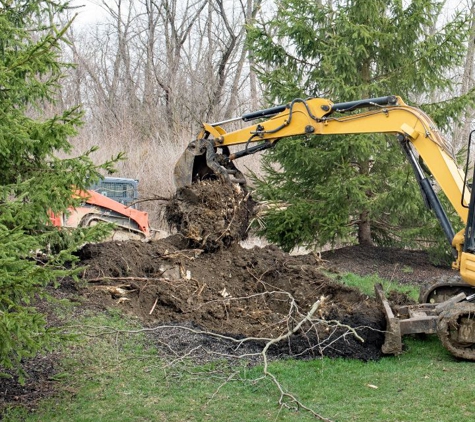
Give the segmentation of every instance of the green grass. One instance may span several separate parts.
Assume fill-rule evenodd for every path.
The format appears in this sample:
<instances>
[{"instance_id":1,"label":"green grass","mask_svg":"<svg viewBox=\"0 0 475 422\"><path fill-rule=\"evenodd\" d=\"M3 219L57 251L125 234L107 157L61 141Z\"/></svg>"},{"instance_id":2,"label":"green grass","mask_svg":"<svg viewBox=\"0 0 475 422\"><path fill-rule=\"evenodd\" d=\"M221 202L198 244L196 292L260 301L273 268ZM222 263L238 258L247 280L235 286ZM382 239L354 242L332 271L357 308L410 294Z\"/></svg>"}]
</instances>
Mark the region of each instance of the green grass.
<instances>
[{"instance_id":1,"label":"green grass","mask_svg":"<svg viewBox=\"0 0 475 422\"><path fill-rule=\"evenodd\" d=\"M402 285L396 282L381 279L378 275L374 275L363 277L355 274L349 273L341 275L337 275L329 273L328 275L335 280L348 286L357 288L365 294L371 296L375 296L374 287L375 283L381 283L385 292L389 292L393 290L398 292L405 293L410 298L417 301L419 296L419 288L411 285Z\"/></svg>"},{"instance_id":2,"label":"green grass","mask_svg":"<svg viewBox=\"0 0 475 422\"><path fill-rule=\"evenodd\" d=\"M30 413L19 407L10 409L3 417L6 422L55 421L81 422L92 421L177 421L315 421L311 414L290 404L290 408L278 407L279 392L270 379L262 377L262 367L230 366L223 360L198 366L184 360L170 367L158 357L153 346L144 334L107 334L103 327L109 326L119 330L130 330L141 328L137 321L123 318L115 311L104 315L84 317L78 324L95 328L85 328L79 340L66 345L62 372L55 377L58 389L57 396L41 401L35 413ZM304 404L319 414L335 421L431 421L466 421L475 419L473 400L475 389L471 374L474 369L474 363L458 361L443 349L436 337L424 339L406 338L407 351L400 357L386 357L375 363L341 359L326 359L307 361L286 360L272 363L269 368L284 388Z\"/></svg>"},{"instance_id":3,"label":"green grass","mask_svg":"<svg viewBox=\"0 0 475 422\"><path fill-rule=\"evenodd\" d=\"M321 413L339 421L457 421L472 420L475 415L475 411L470 405L469 395L473 397L475 389L468 376L473 364L465 362L457 362L444 351L435 337L425 341L407 340L410 350L401 357L388 357L377 362L364 363L345 360L333 360L325 359L321 362L314 362L316 393L307 393L309 395L301 398L305 401L310 398Z\"/></svg>"}]
</instances>

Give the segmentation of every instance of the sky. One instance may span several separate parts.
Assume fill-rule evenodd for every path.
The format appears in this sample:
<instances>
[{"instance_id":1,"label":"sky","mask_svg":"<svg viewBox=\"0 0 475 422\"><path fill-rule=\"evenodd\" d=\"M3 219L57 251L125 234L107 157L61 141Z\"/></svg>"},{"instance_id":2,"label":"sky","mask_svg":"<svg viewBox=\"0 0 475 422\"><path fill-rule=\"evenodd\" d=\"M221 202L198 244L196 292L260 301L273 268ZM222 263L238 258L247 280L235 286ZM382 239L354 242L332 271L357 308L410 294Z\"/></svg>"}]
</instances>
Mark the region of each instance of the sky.
<instances>
[{"instance_id":1,"label":"sky","mask_svg":"<svg viewBox=\"0 0 475 422\"><path fill-rule=\"evenodd\" d=\"M76 22L83 24L89 24L99 22L107 14L100 6L104 1L113 4L117 1L115 0L72 0L71 3L74 6L82 6L77 9L78 16ZM446 12L451 13L462 8L466 8L469 0L446 0Z\"/></svg>"},{"instance_id":2,"label":"sky","mask_svg":"<svg viewBox=\"0 0 475 422\"><path fill-rule=\"evenodd\" d=\"M75 22L81 24L89 24L93 23L100 22L105 15L104 10L100 6L103 0L74 0L70 3L72 6L79 7L73 12L78 14Z\"/></svg>"}]
</instances>

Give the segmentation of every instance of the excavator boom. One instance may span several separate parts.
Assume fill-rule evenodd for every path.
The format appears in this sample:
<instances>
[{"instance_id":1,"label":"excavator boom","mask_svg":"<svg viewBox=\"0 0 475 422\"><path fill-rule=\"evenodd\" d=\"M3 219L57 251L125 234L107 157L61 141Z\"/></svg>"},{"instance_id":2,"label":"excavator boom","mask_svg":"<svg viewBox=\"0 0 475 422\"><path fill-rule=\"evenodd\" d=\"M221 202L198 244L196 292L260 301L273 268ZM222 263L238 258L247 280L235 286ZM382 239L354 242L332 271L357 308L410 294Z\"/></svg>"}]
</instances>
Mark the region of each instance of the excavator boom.
<instances>
[{"instance_id":1,"label":"excavator boom","mask_svg":"<svg viewBox=\"0 0 475 422\"><path fill-rule=\"evenodd\" d=\"M430 118L422 110L407 105L399 96L389 96L335 104L323 98L297 99L286 105L262 110L244 115L240 119L244 121L266 118L267 120L227 133L219 124L203 124L203 128L196 140L190 143L175 167L175 184L177 189L189 185L198 180L217 177L230 181L232 176L237 173L241 182L244 178L232 162L239 158L273 146L281 139L293 136L386 133L397 135L402 147L412 165L426 202L434 211L450 243L457 238L445 213L431 187L431 183L418 162L416 155L420 156L462 220L466 225L468 212L468 200L470 193L466 187L464 172L459 169L453 157L449 154L445 141ZM228 147L243 144L247 145L244 150L231 154ZM460 245L453 245L460 256ZM258 146L248 147L249 143L258 143ZM454 264L460 267L460 259ZM217 149L222 149L222 153L218 154ZM472 283L475 284L475 272Z\"/></svg>"},{"instance_id":2,"label":"excavator boom","mask_svg":"<svg viewBox=\"0 0 475 422\"><path fill-rule=\"evenodd\" d=\"M379 133L391 133L410 143L421 157L463 221L467 220L467 204L462 204L460 199L463 193L465 198L469 199L469 192L465 192L464 175L448 152L444 140L429 117L419 109L406 105L400 97L390 96L336 104L328 100L319 98L304 100L298 99L284 106L275 107L247 114L240 118L244 121L269 117L266 121L249 126L242 129L226 133L219 124L203 124L203 128L195 141L191 142L175 166L175 185L177 189L205 177L218 174L226 178L222 173L227 164L239 158L273 146L278 140L292 136ZM225 162L224 166L216 160L216 149L221 148L228 151L230 146L246 144L260 142L258 146L232 154L224 152L224 156L218 159ZM363 108L372 108L367 111L346 115L342 114Z\"/></svg>"}]
</instances>

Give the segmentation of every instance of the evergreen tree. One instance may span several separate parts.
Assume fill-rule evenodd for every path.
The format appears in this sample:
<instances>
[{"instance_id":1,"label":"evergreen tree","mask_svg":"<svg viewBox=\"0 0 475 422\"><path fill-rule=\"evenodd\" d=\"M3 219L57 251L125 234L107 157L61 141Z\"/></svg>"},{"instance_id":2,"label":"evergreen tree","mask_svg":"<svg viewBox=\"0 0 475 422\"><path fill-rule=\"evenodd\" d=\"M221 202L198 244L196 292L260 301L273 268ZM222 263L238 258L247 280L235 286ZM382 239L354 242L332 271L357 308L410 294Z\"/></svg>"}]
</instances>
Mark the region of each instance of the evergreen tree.
<instances>
[{"instance_id":1,"label":"evergreen tree","mask_svg":"<svg viewBox=\"0 0 475 422\"><path fill-rule=\"evenodd\" d=\"M51 227L49 213L61 213L78 202L72 198L72 188L86 189L88 184L98 179L100 168L95 166L90 159L90 151L76 158L60 159L58 155L70 152L71 148L68 138L74 135L81 120L80 109L67 110L58 115L44 116L44 108L53 102L63 75L68 66L60 60L61 40L66 29L59 30L52 22L68 5L50 1L10 1L0 1L0 190L0 237L2 245L0 256L0 366L4 368L17 368L23 358L33 355L51 339L51 333L46 329L44 317L33 307L32 300L35 295L43 295L46 286L61 277L74 274L74 270L66 270L64 264L73 261L72 253L82 242L97 238L100 232L80 231L70 234ZM47 251L49 247L52 251L43 262L35 257L35 250ZM112 161L100 167L111 171Z\"/></svg>"},{"instance_id":2,"label":"evergreen tree","mask_svg":"<svg viewBox=\"0 0 475 422\"><path fill-rule=\"evenodd\" d=\"M275 16L258 22L249 30L249 44L269 101L273 103L284 103L298 97L321 96L340 102L395 94L427 111L442 126L451 123L466 105L473 102L473 92L457 97L453 72L461 62L466 48L468 21L461 13L439 28L438 23L442 9L442 2L431 0L415 0L408 2L393 0L354 0L331 2L329 6L303 0L279 0ZM265 235L288 250L297 245L322 245L336 240L353 241L363 244L408 244L414 239L430 241L438 230L432 215L425 211L412 171L395 139L382 135L316 137L305 140L291 139L280 142L264 159L265 179L257 182L257 192L260 197L269 200L282 200L288 204L287 209L270 211L265 218ZM447 93L442 107L437 104L416 104L431 99L435 91ZM413 227L425 227L427 231L414 234Z\"/></svg>"}]
</instances>

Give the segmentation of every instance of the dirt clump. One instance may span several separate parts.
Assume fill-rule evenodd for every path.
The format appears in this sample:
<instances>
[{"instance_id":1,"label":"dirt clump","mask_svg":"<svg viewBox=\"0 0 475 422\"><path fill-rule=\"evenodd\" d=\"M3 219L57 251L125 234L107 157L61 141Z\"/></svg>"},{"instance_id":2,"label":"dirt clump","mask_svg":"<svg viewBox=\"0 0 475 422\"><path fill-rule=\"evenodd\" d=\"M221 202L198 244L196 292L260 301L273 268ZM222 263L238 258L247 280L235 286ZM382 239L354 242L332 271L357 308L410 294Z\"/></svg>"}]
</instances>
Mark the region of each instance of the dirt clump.
<instances>
[{"instance_id":1,"label":"dirt clump","mask_svg":"<svg viewBox=\"0 0 475 422\"><path fill-rule=\"evenodd\" d=\"M247 237L249 225L253 215L254 203L248 192L237 185L223 182L219 180L206 180L194 184L189 187L180 188L167 205L165 211L165 217L171 229L176 231L188 240L188 246L192 248L196 247L201 248L208 252L212 252L235 244Z\"/></svg>"}]
</instances>

